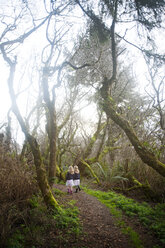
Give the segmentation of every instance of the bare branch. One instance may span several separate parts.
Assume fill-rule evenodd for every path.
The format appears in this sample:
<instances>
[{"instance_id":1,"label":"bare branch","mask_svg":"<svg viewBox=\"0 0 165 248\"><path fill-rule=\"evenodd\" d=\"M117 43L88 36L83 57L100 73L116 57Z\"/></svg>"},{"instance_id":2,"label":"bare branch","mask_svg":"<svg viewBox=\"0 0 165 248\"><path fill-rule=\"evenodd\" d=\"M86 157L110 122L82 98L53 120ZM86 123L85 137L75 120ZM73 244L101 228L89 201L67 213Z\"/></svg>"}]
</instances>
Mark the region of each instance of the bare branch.
<instances>
[{"instance_id":1,"label":"bare branch","mask_svg":"<svg viewBox=\"0 0 165 248\"><path fill-rule=\"evenodd\" d=\"M40 24L33 28L31 30L24 34L20 36L16 39L3 42L0 44L0 49L3 47L10 45L12 45L18 43L23 43L26 38L28 37L34 32L42 26L48 19L52 14L53 16L53 13L52 13L44 19Z\"/></svg>"},{"instance_id":2,"label":"bare branch","mask_svg":"<svg viewBox=\"0 0 165 248\"><path fill-rule=\"evenodd\" d=\"M152 53L151 51L144 49L141 48L135 44L125 39L124 36L120 36L120 35L116 33L116 37L117 36L121 39L123 40L130 45L134 47L149 57L152 57L157 59L163 62L165 62L165 55L158 54L156 53Z\"/></svg>"}]
</instances>

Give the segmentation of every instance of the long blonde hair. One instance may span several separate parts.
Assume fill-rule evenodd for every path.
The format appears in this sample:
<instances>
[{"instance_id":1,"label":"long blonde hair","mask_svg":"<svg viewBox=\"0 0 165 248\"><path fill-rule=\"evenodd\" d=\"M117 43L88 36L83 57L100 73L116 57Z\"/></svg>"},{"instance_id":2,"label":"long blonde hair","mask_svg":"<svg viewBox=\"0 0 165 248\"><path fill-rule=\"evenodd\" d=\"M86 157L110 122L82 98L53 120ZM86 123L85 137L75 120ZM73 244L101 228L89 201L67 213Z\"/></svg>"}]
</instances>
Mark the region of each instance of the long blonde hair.
<instances>
[{"instance_id":1,"label":"long blonde hair","mask_svg":"<svg viewBox=\"0 0 165 248\"><path fill-rule=\"evenodd\" d=\"M73 166L69 166L68 171L70 172L68 173L74 174L74 170Z\"/></svg>"},{"instance_id":2,"label":"long blonde hair","mask_svg":"<svg viewBox=\"0 0 165 248\"><path fill-rule=\"evenodd\" d=\"M74 171L75 173L79 173L79 169L77 165L74 166Z\"/></svg>"}]
</instances>

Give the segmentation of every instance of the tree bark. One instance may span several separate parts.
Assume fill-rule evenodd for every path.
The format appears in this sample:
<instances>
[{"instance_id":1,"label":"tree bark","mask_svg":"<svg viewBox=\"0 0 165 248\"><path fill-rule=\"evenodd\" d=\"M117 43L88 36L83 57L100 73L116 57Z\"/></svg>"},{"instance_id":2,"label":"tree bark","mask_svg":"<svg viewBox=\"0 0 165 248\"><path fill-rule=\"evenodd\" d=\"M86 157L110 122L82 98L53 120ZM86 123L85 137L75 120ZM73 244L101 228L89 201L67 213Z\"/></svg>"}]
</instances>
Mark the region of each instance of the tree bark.
<instances>
[{"instance_id":1,"label":"tree bark","mask_svg":"<svg viewBox=\"0 0 165 248\"><path fill-rule=\"evenodd\" d=\"M94 145L102 129L105 127L106 123L103 123L102 125L101 121L102 117L102 112L99 117L99 121L97 127L97 129L93 136L92 136L88 145L86 148L86 149L83 155L83 160L87 159L88 157L91 153Z\"/></svg>"},{"instance_id":2,"label":"tree bark","mask_svg":"<svg viewBox=\"0 0 165 248\"><path fill-rule=\"evenodd\" d=\"M45 69L43 72L42 84L44 100L46 104L46 112L47 126L47 130L49 141L49 147L50 151L49 158L49 183L52 187L56 172L56 145L57 133L56 118L55 109L54 104L55 104L53 100L51 102L50 98L48 84L48 76Z\"/></svg>"},{"instance_id":3,"label":"tree bark","mask_svg":"<svg viewBox=\"0 0 165 248\"><path fill-rule=\"evenodd\" d=\"M164 177L165 177L165 164L164 164L158 160L154 154L146 148L138 138L130 123L116 112L115 107L113 101L110 97L106 97L106 99L104 94L104 97L103 108L109 118L110 118L123 130L129 139L133 146L135 150L143 162L147 164L147 165L151 167Z\"/></svg>"},{"instance_id":4,"label":"tree bark","mask_svg":"<svg viewBox=\"0 0 165 248\"><path fill-rule=\"evenodd\" d=\"M16 61L12 62L8 57L7 61L10 67L10 72L8 80L8 86L11 99L12 103L12 109L17 119L26 138L30 145L33 154L35 167L36 167L36 171L38 184L47 207L54 209L59 210L60 208L58 204L51 191L51 189L48 183L47 177L46 174L46 170L45 170L40 151L39 146L35 138L31 135L30 135L23 119L21 115L18 107L16 101L16 99L13 87L14 78L16 63Z\"/></svg>"}]
</instances>

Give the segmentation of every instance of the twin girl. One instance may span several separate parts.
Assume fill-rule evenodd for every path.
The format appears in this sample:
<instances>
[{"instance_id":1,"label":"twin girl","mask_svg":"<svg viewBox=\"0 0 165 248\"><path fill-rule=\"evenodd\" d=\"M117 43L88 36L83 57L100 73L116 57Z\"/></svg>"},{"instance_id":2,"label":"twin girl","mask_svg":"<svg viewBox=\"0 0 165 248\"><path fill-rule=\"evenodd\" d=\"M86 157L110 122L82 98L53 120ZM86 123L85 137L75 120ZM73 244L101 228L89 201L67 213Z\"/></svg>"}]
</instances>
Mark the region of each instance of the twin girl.
<instances>
[{"instance_id":1,"label":"twin girl","mask_svg":"<svg viewBox=\"0 0 165 248\"><path fill-rule=\"evenodd\" d=\"M80 173L78 167L78 166L75 165L73 169L73 166L69 166L68 173L67 171L66 178L66 184L68 193L71 194L73 193L73 186L77 187L76 188L75 194L76 193L81 190L80 187Z\"/></svg>"}]
</instances>

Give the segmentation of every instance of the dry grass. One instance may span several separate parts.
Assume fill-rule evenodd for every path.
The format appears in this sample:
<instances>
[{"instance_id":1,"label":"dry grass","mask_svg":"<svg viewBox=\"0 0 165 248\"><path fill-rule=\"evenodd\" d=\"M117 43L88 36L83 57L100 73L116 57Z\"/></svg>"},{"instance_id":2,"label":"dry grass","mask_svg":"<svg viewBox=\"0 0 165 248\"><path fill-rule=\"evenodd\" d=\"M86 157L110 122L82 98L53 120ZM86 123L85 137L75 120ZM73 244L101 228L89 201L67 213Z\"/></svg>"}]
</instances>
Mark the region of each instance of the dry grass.
<instances>
[{"instance_id":1,"label":"dry grass","mask_svg":"<svg viewBox=\"0 0 165 248\"><path fill-rule=\"evenodd\" d=\"M34 179L34 174L29 166L25 163L21 163L18 157L13 154L15 153L5 153L2 146L0 149L0 205L0 234L1 246L10 235L17 224L24 221L24 217L26 213L26 209L27 201L31 197L33 193L37 191L37 187L36 183Z\"/></svg>"}]
</instances>

